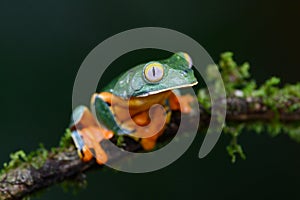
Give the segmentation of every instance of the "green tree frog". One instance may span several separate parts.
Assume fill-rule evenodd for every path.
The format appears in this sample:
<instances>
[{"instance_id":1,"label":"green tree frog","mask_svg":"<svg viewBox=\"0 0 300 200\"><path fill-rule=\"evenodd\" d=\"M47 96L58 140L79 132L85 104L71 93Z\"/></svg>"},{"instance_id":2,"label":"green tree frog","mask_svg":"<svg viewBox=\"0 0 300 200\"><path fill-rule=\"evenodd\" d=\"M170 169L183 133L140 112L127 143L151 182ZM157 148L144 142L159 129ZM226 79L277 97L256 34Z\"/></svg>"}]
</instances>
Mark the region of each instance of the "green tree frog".
<instances>
[{"instance_id":1,"label":"green tree frog","mask_svg":"<svg viewBox=\"0 0 300 200\"><path fill-rule=\"evenodd\" d=\"M80 106L75 109L73 113L73 122L70 127L73 130L72 137L77 148L79 155L84 162L90 161L94 156L99 164L103 164L107 161L108 157L100 142L111 138L115 135L129 135L137 140L145 150L150 150L154 148L158 137L163 134L165 126L170 120L171 112L175 110L179 110L184 113L190 113L192 110L190 104L193 100L191 95L176 96L174 90L187 87L192 87L198 83L194 75L192 68L192 60L187 53L179 52L171 56L170 58L158 61L153 61L143 64L134 67L119 76L110 83L98 93L93 94L91 100L91 110L93 108L96 118L86 106Z\"/></svg>"}]
</instances>

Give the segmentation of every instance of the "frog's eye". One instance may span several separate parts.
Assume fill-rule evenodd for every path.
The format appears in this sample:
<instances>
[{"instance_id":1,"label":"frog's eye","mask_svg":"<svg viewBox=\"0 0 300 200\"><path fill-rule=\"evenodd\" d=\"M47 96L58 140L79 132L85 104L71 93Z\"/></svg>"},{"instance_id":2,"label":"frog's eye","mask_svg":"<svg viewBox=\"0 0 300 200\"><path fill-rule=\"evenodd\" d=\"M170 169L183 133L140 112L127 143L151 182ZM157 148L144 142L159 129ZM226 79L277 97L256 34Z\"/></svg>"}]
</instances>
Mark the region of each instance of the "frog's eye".
<instances>
[{"instance_id":1,"label":"frog's eye","mask_svg":"<svg viewBox=\"0 0 300 200\"><path fill-rule=\"evenodd\" d=\"M179 52L178 55L182 57L187 61L189 69L190 68L192 68L193 64L193 62L191 58L187 53L183 52Z\"/></svg>"},{"instance_id":2,"label":"frog's eye","mask_svg":"<svg viewBox=\"0 0 300 200\"><path fill-rule=\"evenodd\" d=\"M147 81L155 83L156 82L160 81L163 77L164 73L164 70L163 65L157 62L153 62L146 64L144 68L144 75L147 80Z\"/></svg>"}]
</instances>

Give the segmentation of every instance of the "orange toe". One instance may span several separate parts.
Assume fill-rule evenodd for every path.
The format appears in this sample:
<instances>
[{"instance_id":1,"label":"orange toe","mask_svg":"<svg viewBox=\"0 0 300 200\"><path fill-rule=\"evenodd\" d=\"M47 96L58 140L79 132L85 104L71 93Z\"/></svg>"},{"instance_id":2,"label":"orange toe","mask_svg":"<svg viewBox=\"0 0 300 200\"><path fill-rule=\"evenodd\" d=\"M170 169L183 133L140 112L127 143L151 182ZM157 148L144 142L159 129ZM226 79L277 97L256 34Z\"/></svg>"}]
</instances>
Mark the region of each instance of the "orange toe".
<instances>
[{"instance_id":1,"label":"orange toe","mask_svg":"<svg viewBox=\"0 0 300 200\"><path fill-rule=\"evenodd\" d=\"M86 162L90 162L88 161L92 160L93 156L92 151L91 153L90 149L85 146L84 146L81 153L83 154L80 154L80 156L82 160L82 161Z\"/></svg>"},{"instance_id":2,"label":"orange toe","mask_svg":"<svg viewBox=\"0 0 300 200\"><path fill-rule=\"evenodd\" d=\"M155 147L156 141L152 139L144 138L141 140L141 144L144 150L150 151L151 150Z\"/></svg>"}]
</instances>

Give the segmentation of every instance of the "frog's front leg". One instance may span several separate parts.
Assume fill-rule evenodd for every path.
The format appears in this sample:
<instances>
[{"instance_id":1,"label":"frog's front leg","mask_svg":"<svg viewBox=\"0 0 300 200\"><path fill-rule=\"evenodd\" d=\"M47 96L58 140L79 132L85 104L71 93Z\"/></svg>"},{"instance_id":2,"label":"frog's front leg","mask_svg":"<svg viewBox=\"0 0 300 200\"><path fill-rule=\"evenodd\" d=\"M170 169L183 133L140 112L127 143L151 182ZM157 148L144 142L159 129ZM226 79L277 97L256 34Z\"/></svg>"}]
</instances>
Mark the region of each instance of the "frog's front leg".
<instances>
[{"instance_id":1,"label":"frog's front leg","mask_svg":"<svg viewBox=\"0 0 300 200\"><path fill-rule=\"evenodd\" d=\"M86 128L79 130L78 130L75 132L73 132L73 138L79 136L75 136L75 133L79 134L81 136L82 142L84 145L78 148L78 145L76 145L79 151L78 151L80 158L85 162L86 162L90 161L94 156L98 164L103 164L107 162L108 158L105 152L96 138L97 136L95 133L99 131L95 129L88 127L90 128ZM80 138L76 138L77 142L75 143L79 143L78 140Z\"/></svg>"},{"instance_id":2,"label":"frog's front leg","mask_svg":"<svg viewBox=\"0 0 300 200\"><path fill-rule=\"evenodd\" d=\"M97 119L100 123L106 129L111 131L116 134L122 135L123 134L130 134L132 130L130 130L120 127L119 122L120 124L120 118L118 117L125 115L126 119L127 118L131 115L126 114L126 112L116 112L119 104L123 104L122 103L123 100L119 98L108 92L102 92L98 94L97 93L93 95L91 102L91 106L95 111L95 112Z\"/></svg>"},{"instance_id":3,"label":"frog's front leg","mask_svg":"<svg viewBox=\"0 0 300 200\"><path fill-rule=\"evenodd\" d=\"M179 110L183 113L187 114L191 113L192 109L191 105L190 105L194 100L194 99L191 94L180 95L182 96L178 95L177 96L173 93L175 92L172 92L169 97L169 101L171 110Z\"/></svg>"},{"instance_id":4,"label":"frog's front leg","mask_svg":"<svg viewBox=\"0 0 300 200\"><path fill-rule=\"evenodd\" d=\"M78 150L79 155L84 162L88 162L95 156L97 163L102 164L106 162L108 158L105 152L101 147L100 142L105 139L109 139L113 136L113 132L110 131L101 126L96 120L92 114L87 108L83 106L79 106L74 110L72 118L73 118L73 124L71 124L72 137Z\"/></svg>"},{"instance_id":5,"label":"frog's front leg","mask_svg":"<svg viewBox=\"0 0 300 200\"><path fill-rule=\"evenodd\" d=\"M91 151L86 144L86 143L83 136L84 135L83 132L76 130L75 129L72 133L72 137L74 142L77 149L78 154L82 161L86 162L90 161L93 157L93 155Z\"/></svg>"}]
</instances>

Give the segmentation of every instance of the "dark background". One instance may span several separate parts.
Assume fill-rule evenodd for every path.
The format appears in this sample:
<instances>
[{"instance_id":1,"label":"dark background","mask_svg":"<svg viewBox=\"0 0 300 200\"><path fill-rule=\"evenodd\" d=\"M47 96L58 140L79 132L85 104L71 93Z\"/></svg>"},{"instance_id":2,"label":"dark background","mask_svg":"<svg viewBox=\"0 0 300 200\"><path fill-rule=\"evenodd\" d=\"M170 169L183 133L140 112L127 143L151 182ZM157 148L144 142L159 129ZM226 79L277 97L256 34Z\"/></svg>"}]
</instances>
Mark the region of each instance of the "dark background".
<instances>
[{"instance_id":1,"label":"dark background","mask_svg":"<svg viewBox=\"0 0 300 200\"><path fill-rule=\"evenodd\" d=\"M221 1L131 1L45 1L1 1L0 3L0 54L1 116L0 163L7 161L9 153L22 149L28 152L37 148L41 141L49 148L56 145L68 125L71 112L71 94L76 73L85 57L94 47L107 38L122 31L137 27L154 26L170 28L188 35L200 43L217 62L220 52L229 50L235 52L237 62L249 61L252 66L251 71L258 83L273 75L280 76L285 84L299 82L299 34L300 4L296 1ZM197 156L201 141L198 137L190 149L176 162L162 170L145 174L130 174L110 171L96 171L88 173L88 188L80 191L75 197L70 193L64 193L60 187L56 186L46 191L39 199L127 199L148 197L162 199L170 198L225 199L299 199L300 167L299 153L300 145L293 141L285 134L271 139L266 133L259 135L252 132L245 132L240 139L248 156L246 161L239 160L236 164L231 164L225 149L230 137L224 135L209 156L201 160ZM132 58L128 63L137 63Z\"/></svg>"}]
</instances>

